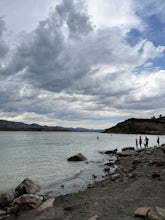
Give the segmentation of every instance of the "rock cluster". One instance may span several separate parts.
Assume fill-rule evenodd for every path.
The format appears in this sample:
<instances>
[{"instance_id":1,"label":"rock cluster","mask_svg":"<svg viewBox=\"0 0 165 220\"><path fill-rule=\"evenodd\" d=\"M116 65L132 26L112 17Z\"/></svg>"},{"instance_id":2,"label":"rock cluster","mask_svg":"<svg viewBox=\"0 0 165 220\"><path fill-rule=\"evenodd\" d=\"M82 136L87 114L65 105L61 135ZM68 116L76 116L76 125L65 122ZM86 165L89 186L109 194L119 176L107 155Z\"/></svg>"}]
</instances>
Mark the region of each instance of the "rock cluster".
<instances>
[{"instance_id":1,"label":"rock cluster","mask_svg":"<svg viewBox=\"0 0 165 220\"><path fill-rule=\"evenodd\" d=\"M52 206L54 202L54 198L46 198L43 196L35 195L36 192L39 192L40 188L40 186L36 183L30 179L26 178L16 187L15 192L14 194L8 193L4 193L0 194L0 218L6 217L8 215L19 212L19 210L22 210L31 208L35 208L40 212L47 208L51 207Z\"/></svg>"}]
</instances>

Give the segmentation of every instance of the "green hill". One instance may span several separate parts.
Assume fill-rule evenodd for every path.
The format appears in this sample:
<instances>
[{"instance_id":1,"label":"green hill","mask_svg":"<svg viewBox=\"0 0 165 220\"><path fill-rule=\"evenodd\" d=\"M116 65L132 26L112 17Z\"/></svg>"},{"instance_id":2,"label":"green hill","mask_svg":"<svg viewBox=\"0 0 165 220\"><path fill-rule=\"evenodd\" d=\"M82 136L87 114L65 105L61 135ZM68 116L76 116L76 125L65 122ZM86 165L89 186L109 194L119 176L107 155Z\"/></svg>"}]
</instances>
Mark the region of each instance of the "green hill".
<instances>
[{"instance_id":1,"label":"green hill","mask_svg":"<svg viewBox=\"0 0 165 220\"><path fill-rule=\"evenodd\" d=\"M165 117L159 117L161 118L153 119L137 119L133 118L126 120L123 122L119 123L115 126L107 129L103 132L106 133L112 133L129 134L146 134L165 135Z\"/></svg>"}]
</instances>

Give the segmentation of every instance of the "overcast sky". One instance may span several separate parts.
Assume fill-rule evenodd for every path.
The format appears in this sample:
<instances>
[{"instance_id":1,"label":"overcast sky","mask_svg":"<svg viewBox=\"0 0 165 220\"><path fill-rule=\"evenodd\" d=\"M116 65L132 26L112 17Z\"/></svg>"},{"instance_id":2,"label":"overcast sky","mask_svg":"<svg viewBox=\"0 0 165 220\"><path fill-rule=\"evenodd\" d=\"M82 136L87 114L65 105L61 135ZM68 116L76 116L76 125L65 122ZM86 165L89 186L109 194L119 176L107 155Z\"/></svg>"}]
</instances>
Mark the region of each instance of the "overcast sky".
<instances>
[{"instance_id":1,"label":"overcast sky","mask_svg":"<svg viewBox=\"0 0 165 220\"><path fill-rule=\"evenodd\" d=\"M153 116L165 115L165 12L165 0L87 0L30 0L26 1L18 0L0 0L0 114L0 118L28 123L34 123L72 127L104 128L108 128L115 124L131 117L140 118L149 118Z\"/></svg>"}]
</instances>

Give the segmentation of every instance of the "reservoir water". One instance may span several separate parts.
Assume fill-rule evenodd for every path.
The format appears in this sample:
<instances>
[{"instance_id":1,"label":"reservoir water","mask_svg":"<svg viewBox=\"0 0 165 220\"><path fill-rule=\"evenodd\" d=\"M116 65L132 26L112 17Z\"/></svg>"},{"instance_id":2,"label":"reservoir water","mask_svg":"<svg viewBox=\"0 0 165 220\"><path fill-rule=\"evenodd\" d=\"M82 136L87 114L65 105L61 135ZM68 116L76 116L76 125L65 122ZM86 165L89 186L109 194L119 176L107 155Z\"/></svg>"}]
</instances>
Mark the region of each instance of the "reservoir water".
<instances>
[{"instance_id":1,"label":"reservoir water","mask_svg":"<svg viewBox=\"0 0 165 220\"><path fill-rule=\"evenodd\" d=\"M104 163L110 159L110 157L99 153L99 151L118 149L119 150L124 147L135 146L135 139L140 137L137 135L132 135L106 134L90 132L0 132L0 192L8 191L12 191L24 178L28 177L40 184L43 192L48 193L52 193L56 195L69 193L85 189L86 185L92 181L92 175L97 176L97 179L101 179L103 174ZM67 158L80 152L86 156L88 160L88 163L84 162L68 162ZM147 135L149 139L149 146L154 147L156 143L157 136L151 135ZM165 143L165 135L160 136L160 144ZM141 135L143 140L144 140L145 135Z\"/></svg>"}]
</instances>

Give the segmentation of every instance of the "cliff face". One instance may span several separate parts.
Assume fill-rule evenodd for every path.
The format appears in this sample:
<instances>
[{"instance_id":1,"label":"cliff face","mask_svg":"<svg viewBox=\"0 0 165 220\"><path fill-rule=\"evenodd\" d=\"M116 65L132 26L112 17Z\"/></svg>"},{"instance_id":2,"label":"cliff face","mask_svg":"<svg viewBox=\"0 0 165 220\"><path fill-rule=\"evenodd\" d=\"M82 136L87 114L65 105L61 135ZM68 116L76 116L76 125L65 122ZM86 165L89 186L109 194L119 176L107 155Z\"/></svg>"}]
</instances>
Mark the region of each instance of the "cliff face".
<instances>
[{"instance_id":1,"label":"cliff face","mask_svg":"<svg viewBox=\"0 0 165 220\"><path fill-rule=\"evenodd\" d=\"M165 135L165 117L160 117L162 118L154 119L134 119L136 118L129 119L123 122L119 123L115 126L107 129L103 132L106 133L113 133L130 134L146 134Z\"/></svg>"}]
</instances>

